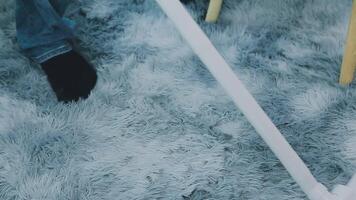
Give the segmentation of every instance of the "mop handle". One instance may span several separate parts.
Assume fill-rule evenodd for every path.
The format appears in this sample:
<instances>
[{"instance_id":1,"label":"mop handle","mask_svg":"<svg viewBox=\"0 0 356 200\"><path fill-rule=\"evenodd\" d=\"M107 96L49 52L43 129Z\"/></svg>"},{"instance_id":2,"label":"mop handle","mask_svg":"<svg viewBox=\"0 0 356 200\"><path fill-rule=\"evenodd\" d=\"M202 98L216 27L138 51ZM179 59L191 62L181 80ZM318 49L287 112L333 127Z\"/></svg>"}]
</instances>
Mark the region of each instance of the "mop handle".
<instances>
[{"instance_id":1,"label":"mop handle","mask_svg":"<svg viewBox=\"0 0 356 200\"><path fill-rule=\"evenodd\" d=\"M319 183L315 179L307 167L301 159L282 135L267 115L262 109L253 97L237 77L231 68L219 53L208 38L178 0L156 0L156 1L171 20L184 38L189 44L193 50L207 67L212 74L232 98L234 102L241 111L267 144L307 195L313 200L319 199L318 197L321 191L326 189Z\"/></svg>"}]
</instances>

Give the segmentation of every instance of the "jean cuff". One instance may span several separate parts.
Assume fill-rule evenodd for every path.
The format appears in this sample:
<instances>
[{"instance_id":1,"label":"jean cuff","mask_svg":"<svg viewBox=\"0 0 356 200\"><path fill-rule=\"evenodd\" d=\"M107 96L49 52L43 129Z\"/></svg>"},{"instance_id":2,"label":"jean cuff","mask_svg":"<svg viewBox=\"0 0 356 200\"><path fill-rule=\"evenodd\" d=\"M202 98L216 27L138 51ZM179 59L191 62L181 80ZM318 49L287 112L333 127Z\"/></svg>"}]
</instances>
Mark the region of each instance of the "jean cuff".
<instances>
[{"instance_id":1,"label":"jean cuff","mask_svg":"<svg viewBox=\"0 0 356 200\"><path fill-rule=\"evenodd\" d=\"M63 54L72 50L72 46L66 41L61 41L50 45L48 45L37 47L33 49L28 50L27 54L28 53L31 59L38 63L42 63L56 56Z\"/></svg>"}]
</instances>

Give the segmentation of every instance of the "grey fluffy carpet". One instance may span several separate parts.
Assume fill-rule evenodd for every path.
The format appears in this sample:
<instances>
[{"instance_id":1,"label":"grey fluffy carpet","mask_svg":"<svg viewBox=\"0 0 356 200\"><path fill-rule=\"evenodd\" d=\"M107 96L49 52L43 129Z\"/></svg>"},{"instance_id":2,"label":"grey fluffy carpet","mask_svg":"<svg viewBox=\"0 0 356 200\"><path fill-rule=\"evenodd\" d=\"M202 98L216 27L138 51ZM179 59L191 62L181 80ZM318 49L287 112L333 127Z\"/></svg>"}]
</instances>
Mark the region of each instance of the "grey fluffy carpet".
<instances>
[{"instance_id":1,"label":"grey fluffy carpet","mask_svg":"<svg viewBox=\"0 0 356 200\"><path fill-rule=\"evenodd\" d=\"M15 41L14 0L0 0L0 200L147 200L156 199L179 200L228 199L239 200L306 200L305 196L283 167L184 41L153 0L83 0L74 4L68 14L79 23L77 47L97 68L100 78L97 86L88 100L66 105L57 103L42 71L19 53ZM202 20L208 1L197 0L195 4L188 4L189 10L278 127L309 167L318 180L330 188L335 184L346 183L356 170L356 85L341 88L337 83L352 0L226 0L218 24L206 24Z\"/></svg>"}]
</instances>

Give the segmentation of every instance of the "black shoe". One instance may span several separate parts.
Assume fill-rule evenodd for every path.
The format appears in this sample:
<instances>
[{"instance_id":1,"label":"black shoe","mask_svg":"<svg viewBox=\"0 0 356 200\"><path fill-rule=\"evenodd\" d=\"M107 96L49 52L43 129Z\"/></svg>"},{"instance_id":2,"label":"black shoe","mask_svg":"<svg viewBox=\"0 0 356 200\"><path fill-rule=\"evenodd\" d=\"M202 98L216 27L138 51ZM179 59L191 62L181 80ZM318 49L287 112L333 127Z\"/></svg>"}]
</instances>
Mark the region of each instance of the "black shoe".
<instances>
[{"instance_id":1,"label":"black shoe","mask_svg":"<svg viewBox=\"0 0 356 200\"><path fill-rule=\"evenodd\" d=\"M97 80L97 75L95 70L81 55L76 52L72 50L66 53L59 55L48 60L41 64L42 68L46 74L49 82L53 90L56 94L58 101L68 102L73 101L77 101L81 98L85 99L88 97L91 91L95 87Z\"/></svg>"}]
</instances>

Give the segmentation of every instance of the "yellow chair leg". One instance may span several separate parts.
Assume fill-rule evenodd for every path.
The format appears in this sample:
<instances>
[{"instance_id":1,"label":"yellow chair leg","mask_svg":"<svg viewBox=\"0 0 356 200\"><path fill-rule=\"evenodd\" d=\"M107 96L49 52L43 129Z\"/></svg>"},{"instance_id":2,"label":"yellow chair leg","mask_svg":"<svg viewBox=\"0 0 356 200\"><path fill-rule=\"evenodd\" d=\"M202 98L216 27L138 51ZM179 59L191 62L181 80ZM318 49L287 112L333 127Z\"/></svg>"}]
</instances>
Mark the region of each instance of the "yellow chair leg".
<instances>
[{"instance_id":1,"label":"yellow chair leg","mask_svg":"<svg viewBox=\"0 0 356 200\"><path fill-rule=\"evenodd\" d=\"M356 69L356 2L354 1L353 1L351 18L350 19L349 25L346 42L345 46L345 50L341 68L339 83L343 85L346 85L351 83L354 77L354 73Z\"/></svg>"},{"instance_id":2,"label":"yellow chair leg","mask_svg":"<svg viewBox=\"0 0 356 200\"><path fill-rule=\"evenodd\" d=\"M210 0L209 6L206 17L205 21L208 22L214 22L212 23L216 22L219 16L223 0Z\"/></svg>"}]
</instances>

